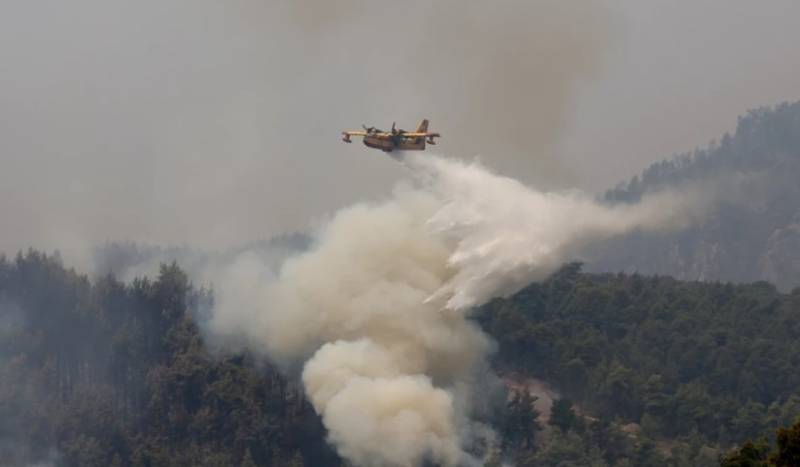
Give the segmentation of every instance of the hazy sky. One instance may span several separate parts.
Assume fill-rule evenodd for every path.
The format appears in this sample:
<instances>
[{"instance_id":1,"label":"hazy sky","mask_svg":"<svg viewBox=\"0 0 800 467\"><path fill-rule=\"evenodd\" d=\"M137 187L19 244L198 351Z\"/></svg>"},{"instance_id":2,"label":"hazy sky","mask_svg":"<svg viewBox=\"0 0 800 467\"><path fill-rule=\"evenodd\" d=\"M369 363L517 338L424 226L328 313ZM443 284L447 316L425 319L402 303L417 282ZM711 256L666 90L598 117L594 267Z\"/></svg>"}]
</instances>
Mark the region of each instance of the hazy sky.
<instances>
[{"instance_id":1,"label":"hazy sky","mask_svg":"<svg viewBox=\"0 0 800 467\"><path fill-rule=\"evenodd\" d=\"M300 2L277 0L0 0L0 252L31 246L69 250L111 240L221 247L303 227L356 200L384 197L404 169L378 152L339 141L339 131L361 125L414 127L422 116L431 119L431 129L444 133L437 151L453 157L480 157L487 165L533 184L599 190L634 174L653 161L704 144L735 126L735 117L749 108L800 98L800 57L793 46L800 42L800 3L790 0L640 1L560 2L555 0L494 2L438 1L397 2L341 0Z\"/></svg>"},{"instance_id":2,"label":"hazy sky","mask_svg":"<svg viewBox=\"0 0 800 467\"><path fill-rule=\"evenodd\" d=\"M796 46L800 41L796 18L800 17L800 2L792 0L700 0L696 1L640 0L605 0L614 21L615 36L599 78L584 84L576 99L572 121L562 139L562 154L574 169L584 166L579 178L583 187L596 190L605 188L619 178L639 171L653 161L701 146L735 128L737 116L752 108L800 99L800 56Z\"/></svg>"}]
</instances>

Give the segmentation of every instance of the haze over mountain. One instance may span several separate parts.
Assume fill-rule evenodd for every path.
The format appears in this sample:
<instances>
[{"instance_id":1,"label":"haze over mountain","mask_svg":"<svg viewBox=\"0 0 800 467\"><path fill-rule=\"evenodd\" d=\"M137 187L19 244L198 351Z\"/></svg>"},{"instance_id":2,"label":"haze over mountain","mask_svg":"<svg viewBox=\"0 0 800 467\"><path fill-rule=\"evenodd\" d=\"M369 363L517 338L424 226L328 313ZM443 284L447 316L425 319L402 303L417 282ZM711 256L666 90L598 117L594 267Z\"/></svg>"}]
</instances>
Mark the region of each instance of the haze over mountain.
<instances>
[{"instance_id":1,"label":"haze over mountain","mask_svg":"<svg viewBox=\"0 0 800 467\"><path fill-rule=\"evenodd\" d=\"M641 174L605 193L606 201L613 204L633 202L645 194L662 190L701 185L718 193L713 208L695 224L682 231L667 233L649 233L635 232L613 240L587 254L588 270L621 271L668 275L687 280L699 280L747 282L766 280L787 291L800 284L800 152L800 102L755 110L739 118L736 130L732 135L726 134L705 148L654 164Z\"/></svg>"},{"instance_id":2,"label":"haze over mountain","mask_svg":"<svg viewBox=\"0 0 800 467\"><path fill-rule=\"evenodd\" d=\"M225 249L288 231L304 230L341 206L363 198L379 199L403 173L392 161L337 140L339 130L364 123L386 128L394 120L405 129L425 116L444 137L436 149L446 156L470 159L478 155L487 167L526 182L599 191L669 154L701 145L735 125L735 116L751 108L800 98L800 56L793 51L800 38L794 19L800 15L800 3L793 0L704 0L690 3L607 0L581 2L508 0L499 9L494 2L416 1L401 9L365 0L237 0L43 1L5 0L0 18L0 217L4 226L0 250L10 255L29 246L60 251L73 265L95 246L110 241Z\"/></svg>"},{"instance_id":3,"label":"haze over mountain","mask_svg":"<svg viewBox=\"0 0 800 467\"><path fill-rule=\"evenodd\" d=\"M726 451L735 466L799 466L800 426L779 433L773 457L764 443L746 443L800 417L800 137L800 102L756 109L739 118L735 131L700 149L657 164L599 197L592 193L664 156L720 135L743 109L800 98L798 1L703 0L687 3L628 0L407 1L401 4L368 0L41 0L7 0L0 18L0 441L0 466L47 467L454 467L645 466L694 467L718 464ZM339 130L360 124L411 126L425 116L442 135L441 153L385 154L338 142Z\"/></svg>"},{"instance_id":4,"label":"haze over mountain","mask_svg":"<svg viewBox=\"0 0 800 467\"><path fill-rule=\"evenodd\" d=\"M619 271L668 275L687 280L750 282L766 280L787 291L800 284L800 183L800 103L796 102L751 111L739 117L734 134L725 134L705 148L678 155L654 164L635 177L605 192L602 197L608 204L617 205L639 201L646 194L690 188L703 193L710 207L685 228L666 232L634 232L574 254L571 259L584 260L588 271ZM277 268L284 257L307 248L311 239L307 234L297 233L215 253L184 247L163 248L111 243L94 250L92 271L101 274L112 272L124 278L133 278L140 274L153 274L161 263L177 261L199 280L209 282L203 272L212 264L231 263L241 251L254 250Z\"/></svg>"}]
</instances>

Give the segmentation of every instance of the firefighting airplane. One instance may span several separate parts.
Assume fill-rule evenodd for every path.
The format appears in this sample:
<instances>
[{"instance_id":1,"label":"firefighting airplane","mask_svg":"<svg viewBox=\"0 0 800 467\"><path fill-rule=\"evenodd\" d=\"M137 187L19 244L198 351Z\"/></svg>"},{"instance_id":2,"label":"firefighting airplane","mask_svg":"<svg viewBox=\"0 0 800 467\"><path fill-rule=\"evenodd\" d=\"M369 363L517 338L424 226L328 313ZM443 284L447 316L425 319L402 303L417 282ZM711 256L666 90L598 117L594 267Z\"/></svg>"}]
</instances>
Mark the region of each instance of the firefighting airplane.
<instances>
[{"instance_id":1,"label":"firefighting airplane","mask_svg":"<svg viewBox=\"0 0 800 467\"><path fill-rule=\"evenodd\" d=\"M346 131L342 132L344 142L351 143L351 136L359 136L363 137L363 142L367 147L378 149L388 153L394 150L424 150L427 144L435 145L434 138L440 137L440 133L432 133L427 131L428 127L428 120L424 118L414 132L408 132L404 130L395 128L395 124L392 125L391 131L387 132L376 128L363 126L364 131Z\"/></svg>"}]
</instances>

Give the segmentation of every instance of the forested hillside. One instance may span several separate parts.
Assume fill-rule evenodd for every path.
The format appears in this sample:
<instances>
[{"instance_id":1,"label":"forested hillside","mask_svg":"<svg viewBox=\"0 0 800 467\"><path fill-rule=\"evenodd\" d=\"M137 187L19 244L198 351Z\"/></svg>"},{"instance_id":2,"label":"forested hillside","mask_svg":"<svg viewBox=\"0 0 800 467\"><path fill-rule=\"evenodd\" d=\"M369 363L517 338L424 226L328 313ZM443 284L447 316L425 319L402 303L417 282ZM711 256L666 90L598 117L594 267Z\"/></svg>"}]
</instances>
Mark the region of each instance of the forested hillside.
<instances>
[{"instance_id":1,"label":"forested hillside","mask_svg":"<svg viewBox=\"0 0 800 467\"><path fill-rule=\"evenodd\" d=\"M568 265L547 281L532 285L508 299L494 301L477 312L477 319L500 344L493 361L499 373L541 378L554 384L564 397L554 403L549 421L538 418L533 399L524 392L512 393L505 411L497 413L493 423L502 440L486 465L497 465L503 458L523 466L572 465L716 465L719 453L793 422L800 414L800 329L800 290L784 295L767 283L744 285L684 282L664 277L583 273L577 265ZM122 283L109 276L92 281L64 267L57 258L33 251L0 261L0 465L127 466L342 466L341 461L325 442L325 433L295 379L281 375L276 368L245 355L209 354L198 327L212 298L207 291L195 289L178 265L163 265L157 278Z\"/></svg>"},{"instance_id":2,"label":"forested hillside","mask_svg":"<svg viewBox=\"0 0 800 467\"><path fill-rule=\"evenodd\" d=\"M636 271L648 274L664 274L687 280L718 280L742 282L768 280L786 292L800 284L800 157L800 102L755 110L739 118L735 134L725 135L706 149L700 149L653 165L638 176L606 193L605 198L610 203L634 202L644 194L665 189L699 185L715 196L712 209L702 222L682 231L668 234L648 234L636 233L616 239L589 253L586 268L592 271Z\"/></svg>"},{"instance_id":3,"label":"forested hillside","mask_svg":"<svg viewBox=\"0 0 800 467\"><path fill-rule=\"evenodd\" d=\"M0 465L23 466L31 464L77 466L254 466L316 465L338 465L338 459L325 443L321 424L304 397L298 383L283 377L272 367L254 363L247 355L211 358L196 325L197 314L208 304L209 293L192 288L185 273L175 265L162 266L156 280L140 279L124 285L109 275L94 282L63 267L58 259L32 251L10 260L0 259Z\"/></svg>"},{"instance_id":4,"label":"forested hillside","mask_svg":"<svg viewBox=\"0 0 800 467\"><path fill-rule=\"evenodd\" d=\"M500 344L495 363L500 372L522 373L552 382L586 414L601 421L615 421L619 425L636 424L637 443L657 443L655 452L669 457L671 448L692 449L695 456L705 455L703 466L715 458L715 453L793 423L800 414L800 289L785 295L766 282L743 285L678 281L673 278L615 274L585 274L573 263L542 283L533 284L509 299L492 301L480 314L480 322ZM612 444L593 442L584 427L575 428L573 444L584 448L571 451L573 465L587 465L599 451L610 465L617 461ZM675 465L690 465L686 451L673 454ZM660 464L633 462L633 466ZM683 447L673 442L683 440Z\"/></svg>"}]
</instances>

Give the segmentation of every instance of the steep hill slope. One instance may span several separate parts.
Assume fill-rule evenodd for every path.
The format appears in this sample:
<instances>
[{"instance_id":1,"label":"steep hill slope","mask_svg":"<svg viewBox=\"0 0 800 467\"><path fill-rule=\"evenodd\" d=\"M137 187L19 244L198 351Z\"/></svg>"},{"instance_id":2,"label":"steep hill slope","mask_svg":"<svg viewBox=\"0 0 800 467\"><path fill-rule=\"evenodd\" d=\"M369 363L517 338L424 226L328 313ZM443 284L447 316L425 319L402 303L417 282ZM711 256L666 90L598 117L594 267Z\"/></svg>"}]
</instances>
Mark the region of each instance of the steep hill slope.
<instances>
[{"instance_id":1,"label":"steep hill slope","mask_svg":"<svg viewBox=\"0 0 800 467\"><path fill-rule=\"evenodd\" d=\"M714 465L707 463L682 463L677 460L686 454L679 443L696 444L693 456L697 456L704 444L709 452L723 450L781 426L791 424L800 414L800 377L795 369L800 365L800 327L796 318L800 310L800 290L784 295L765 282L742 285L678 281L673 278L618 274L583 274L575 263L565 267L546 281L534 283L510 298L494 300L479 313L480 324L498 341L499 349L494 361L501 374L519 374L546 380L598 422L617 420L617 425L636 423L641 430L637 440L627 440L641 450L649 439L661 446L674 446L668 462L633 462L633 465ZM607 440L595 444L607 463L614 465L621 456ZM591 428L576 426L575 435L591 445ZM589 465L587 459L575 460L573 465ZM548 463L532 465L562 465Z\"/></svg>"},{"instance_id":2,"label":"steep hill slope","mask_svg":"<svg viewBox=\"0 0 800 467\"><path fill-rule=\"evenodd\" d=\"M619 271L663 274L689 280L717 280L741 282L767 280L788 291L800 284L800 102L755 110L740 118L734 135L726 135L718 142L713 142L708 148L677 156L673 160L656 163L638 176L606 193L605 198L610 204L637 201L643 194L694 184L708 186L716 195L714 207L701 223L680 232L656 235L632 234L605 244L587 254L587 271Z\"/></svg>"}]
</instances>

